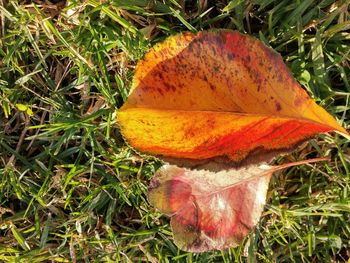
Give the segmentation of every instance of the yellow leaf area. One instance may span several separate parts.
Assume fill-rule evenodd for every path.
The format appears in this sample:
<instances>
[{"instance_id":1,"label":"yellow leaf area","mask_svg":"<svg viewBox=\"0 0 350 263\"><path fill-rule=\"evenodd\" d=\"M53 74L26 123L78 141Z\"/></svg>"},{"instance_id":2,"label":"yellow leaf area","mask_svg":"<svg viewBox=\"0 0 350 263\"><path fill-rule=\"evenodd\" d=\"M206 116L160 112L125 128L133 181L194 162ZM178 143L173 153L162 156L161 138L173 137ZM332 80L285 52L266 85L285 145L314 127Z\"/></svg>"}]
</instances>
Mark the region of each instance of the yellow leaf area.
<instances>
[{"instance_id":1,"label":"yellow leaf area","mask_svg":"<svg viewBox=\"0 0 350 263\"><path fill-rule=\"evenodd\" d=\"M179 158L198 159L206 159L218 156L225 156L234 161L240 161L258 146L268 150L287 149L300 141L313 135L319 132L327 132L334 128L301 119L294 119L275 116L257 115L249 115L226 112L188 111L162 110L162 111L144 108L136 108L123 111L118 114L119 121L124 135L132 146L145 152L157 155Z\"/></svg>"}]
</instances>

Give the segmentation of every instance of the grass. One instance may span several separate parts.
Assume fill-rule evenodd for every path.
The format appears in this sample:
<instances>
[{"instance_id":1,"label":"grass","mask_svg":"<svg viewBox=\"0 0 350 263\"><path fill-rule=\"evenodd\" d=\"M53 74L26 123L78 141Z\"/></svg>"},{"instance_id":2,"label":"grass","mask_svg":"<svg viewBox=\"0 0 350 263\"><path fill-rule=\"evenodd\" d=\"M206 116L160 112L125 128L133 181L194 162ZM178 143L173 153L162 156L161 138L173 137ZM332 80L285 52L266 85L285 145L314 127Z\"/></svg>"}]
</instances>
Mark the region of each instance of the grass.
<instances>
[{"instance_id":1,"label":"grass","mask_svg":"<svg viewBox=\"0 0 350 263\"><path fill-rule=\"evenodd\" d=\"M180 251L173 244L169 220L149 205L147 199L147 188L150 179L161 163L151 158L139 157L124 144L115 122L115 112L126 100L135 64L152 45L177 32L224 28L238 30L255 36L282 54L295 77L316 101L334 115L345 128L349 125L350 67L350 6L348 1L321 0L179 1L173 0L155 1L138 0L82 1L26 1L0 0L0 245L0 262L346 262L350 256L350 188L349 141L338 135L322 135L306 144L290 155L278 158L276 162L280 163L320 156L332 156L331 162L294 167L274 176L269 188L268 203L258 226L240 246L226 251L195 254Z\"/></svg>"}]
</instances>

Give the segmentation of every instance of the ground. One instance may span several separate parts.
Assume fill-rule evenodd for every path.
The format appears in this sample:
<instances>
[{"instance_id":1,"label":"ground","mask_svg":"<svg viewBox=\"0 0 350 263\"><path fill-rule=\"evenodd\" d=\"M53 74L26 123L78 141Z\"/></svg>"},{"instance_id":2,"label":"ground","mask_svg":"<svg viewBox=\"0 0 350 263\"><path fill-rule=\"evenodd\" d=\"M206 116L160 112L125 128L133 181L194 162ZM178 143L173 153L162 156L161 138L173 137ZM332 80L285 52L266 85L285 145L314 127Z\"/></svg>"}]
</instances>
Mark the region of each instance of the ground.
<instances>
[{"instance_id":1,"label":"ground","mask_svg":"<svg viewBox=\"0 0 350 263\"><path fill-rule=\"evenodd\" d=\"M126 99L136 63L152 45L178 32L222 28L231 29L255 36L280 53L295 77L313 98L330 113L345 127L349 126L350 68L350 26L349 1L317 0L185 1L108 0L62 1L37 0L33 1L16 1L0 0L0 249L0 262L236 262L346 262L350 256L350 186L349 143L346 138L335 134L324 134L304 144L293 153L277 159L275 163L284 163L316 157L331 156L331 161L294 167L274 175L268 191L267 205L256 229L237 247L225 251L196 254L181 251L173 244L169 219L150 206L147 200L147 190L150 179L162 163L150 157L139 156L128 147L120 136L114 114Z\"/></svg>"}]
</instances>

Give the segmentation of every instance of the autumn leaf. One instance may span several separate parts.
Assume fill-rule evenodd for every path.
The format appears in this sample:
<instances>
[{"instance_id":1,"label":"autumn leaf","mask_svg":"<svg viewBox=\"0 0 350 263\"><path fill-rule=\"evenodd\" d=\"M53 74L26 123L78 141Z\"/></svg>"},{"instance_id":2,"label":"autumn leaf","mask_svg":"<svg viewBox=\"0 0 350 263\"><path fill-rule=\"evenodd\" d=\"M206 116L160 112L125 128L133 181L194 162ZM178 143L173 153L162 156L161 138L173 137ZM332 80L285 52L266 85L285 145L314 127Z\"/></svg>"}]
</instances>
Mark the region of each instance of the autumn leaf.
<instances>
[{"instance_id":1,"label":"autumn leaf","mask_svg":"<svg viewBox=\"0 0 350 263\"><path fill-rule=\"evenodd\" d=\"M294 79L278 54L254 38L229 31L201 32L197 34L185 33L170 38L153 48L137 66L130 96L118 113L119 122L124 136L133 147L140 151L156 155L178 158L201 159L224 157L234 162L239 162L257 150L261 153L292 148L300 142L318 133L335 130L345 133L344 129L337 124L336 120L310 98Z\"/></svg>"},{"instance_id":2,"label":"autumn leaf","mask_svg":"<svg viewBox=\"0 0 350 263\"><path fill-rule=\"evenodd\" d=\"M244 168L214 172L207 170L191 170L171 165L164 165L157 173L153 179L151 185L149 200L162 212L172 216L171 223L174 234L175 243L180 249L196 252L200 252L215 249L219 250L239 244L242 240L257 223L263 210L269 181L271 176L270 167L266 166Z\"/></svg>"},{"instance_id":3,"label":"autumn leaf","mask_svg":"<svg viewBox=\"0 0 350 263\"><path fill-rule=\"evenodd\" d=\"M269 180L274 168L265 169L260 163L269 160L279 153L292 150L300 143L319 133L334 131L348 135L332 116L314 102L294 79L282 60L281 56L256 39L233 31L214 31L216 32L184 33L171 37L154 47L137 66L129 98L118 112L117 119L123 135L130 145L138 151L154 155L179 166L169 165L162 168L153 180L149 199L158 209L172 216L171 220L176 244L182 249L192 251L203 251L213 249L222 249L239 243L259 219L264 203Z\"/></svg>"},{"instance_id":4,"label":"autumn leaf","mask_svg":"<svg viewBox=\"0 0 350 263\"><path fill-rule=\"evenodd\" d=\"M158 170L151 182L149 200L162 212L171 216L171 224L174 234L174 242L180 249L196 252L201 252L214 249L220 250L240 244L242 240L257 223L263 210L270 179L273 172L293 166L302 164L328 160L328 158L317 158L309 160L274 166L263 164L233 169L226 169L222 164L210 163L200 169L189 169L167 164ZM215 167L221 171L214 172Z\"/></svg>"}]
</instances>

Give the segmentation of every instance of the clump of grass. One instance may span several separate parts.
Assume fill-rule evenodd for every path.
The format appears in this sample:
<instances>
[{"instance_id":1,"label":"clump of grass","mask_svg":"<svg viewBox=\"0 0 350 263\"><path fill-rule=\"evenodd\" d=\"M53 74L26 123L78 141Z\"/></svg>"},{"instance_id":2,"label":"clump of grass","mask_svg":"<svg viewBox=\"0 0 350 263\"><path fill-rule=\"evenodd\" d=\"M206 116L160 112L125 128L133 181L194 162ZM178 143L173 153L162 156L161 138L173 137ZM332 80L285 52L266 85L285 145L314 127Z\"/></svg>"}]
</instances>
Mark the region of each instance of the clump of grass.
<instances>
[{"instance_id":1,"label":"clump of grass","mask_svg":"<svg viewBox=\"0 0 350 263\"><path fill-rule=\"evenodd\" d=\"M350 175L348 141L336 135L324 135L306 144L294 153L276 161L283 162L319 156L332 156L332 161L292 168L275 176L270 186L268 204L257 228L240 246L226 251L195 254L180 251L174 246L168 220L150 206L147 201L147 189L149 180L161 163L151 158L139 157L124 144L115 123L115 112L126 100L135 64L152 45L170 35L182 31L195 31L217 28L233 29L256 36L282 54L296 78L320 104L327 108L346 128L349 124L350 66L349 2L345 1L284 1L266 0L242 1L188 1L184 2L135 0L129 1L2 1L0 7L0 207L0 262L9 262L232 262L237 261L290 262L344 262L350 257L349 196Z\"/></svg>"}]
</instances>

